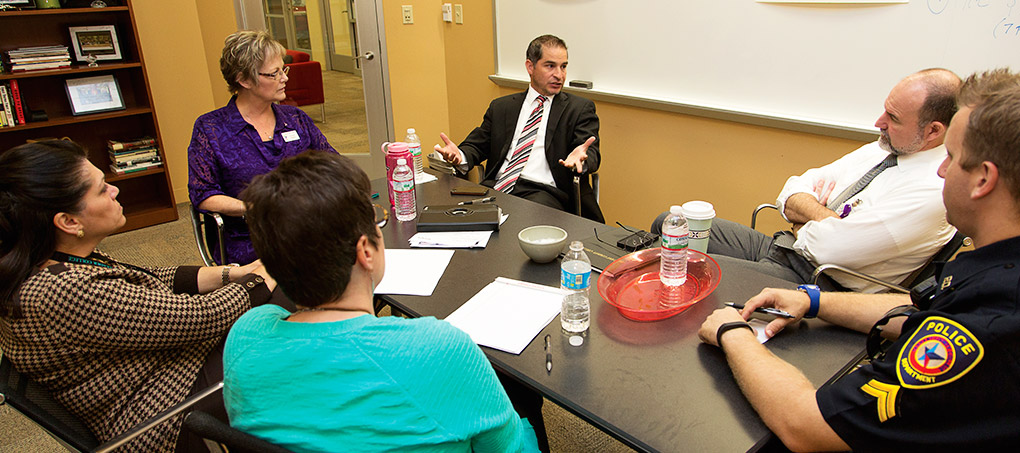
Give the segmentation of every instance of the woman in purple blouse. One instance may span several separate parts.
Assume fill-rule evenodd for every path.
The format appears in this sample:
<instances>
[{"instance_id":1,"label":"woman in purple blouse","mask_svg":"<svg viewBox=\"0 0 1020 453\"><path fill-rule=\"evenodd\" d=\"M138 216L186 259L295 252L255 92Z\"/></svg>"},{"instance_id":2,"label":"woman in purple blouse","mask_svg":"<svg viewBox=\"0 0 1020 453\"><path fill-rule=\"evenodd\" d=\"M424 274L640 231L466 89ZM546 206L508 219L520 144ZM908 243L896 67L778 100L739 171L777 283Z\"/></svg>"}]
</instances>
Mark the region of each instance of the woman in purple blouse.
<instances>
[{"instance_id":1,"label":"woman in purple blouse","mask_svg":"<svg viewBox=\"0 0 1020 453\"><path fill-rule=\"evenodd\" d=\"M220 61L221 71L233 96L226 106L203 115L196 120L189 149L189 194L192 204L203 211L224 214L227 258L219 257L218 247L212 247L215 258L221 262L247 263L257 258L250 240L248 229L244 221L245 206L238 196L254 177L271 171L285 158L310 150L335 151L307 114L296 107L276 104L284 99L288 68L284 66L285 48L264 31L240 31L227 37Z\"/></svg>"}]
</instances>

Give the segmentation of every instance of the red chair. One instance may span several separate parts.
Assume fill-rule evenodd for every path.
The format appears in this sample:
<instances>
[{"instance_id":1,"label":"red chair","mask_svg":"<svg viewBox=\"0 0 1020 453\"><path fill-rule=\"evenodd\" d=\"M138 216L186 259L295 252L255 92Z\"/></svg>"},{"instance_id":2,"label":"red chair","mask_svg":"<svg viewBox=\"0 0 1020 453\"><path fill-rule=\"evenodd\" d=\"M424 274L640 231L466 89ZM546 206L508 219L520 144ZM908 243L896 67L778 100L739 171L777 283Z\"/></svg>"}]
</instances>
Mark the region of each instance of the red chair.
<instances>
[{"instance_id":1,"label":"red chair","mask_svg":"<svg viewBox=\"0 0 1020 453\"><path fill-rule=\"evenodd\" d=\"M288 105L299 106L319 104L322 112L322 121L325 122L324 92L321 66L319 62L311 60L309 54L302 52L290 50L286 50L286 54L292 58L291 63L285 65L290 68L288 75L289 79L286 88L286 99L282 102Z\"/></svg>"}]
</instances>

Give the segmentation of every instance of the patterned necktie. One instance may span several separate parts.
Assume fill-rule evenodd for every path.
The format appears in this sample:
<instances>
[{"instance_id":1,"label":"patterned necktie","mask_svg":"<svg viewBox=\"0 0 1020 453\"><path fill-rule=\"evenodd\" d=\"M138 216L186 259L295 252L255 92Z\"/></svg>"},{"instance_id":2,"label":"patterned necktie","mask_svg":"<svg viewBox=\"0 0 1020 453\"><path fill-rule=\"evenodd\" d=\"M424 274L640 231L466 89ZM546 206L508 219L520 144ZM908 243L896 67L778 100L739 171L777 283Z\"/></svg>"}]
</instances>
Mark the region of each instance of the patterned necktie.
<instances>
[{"instance_id":1,"label":"patterned necktie","mask_svg":"<svg viewBox=\"0 0 1020 453\"><path fill-rule=\"evenodd\" d=\"M544 109L544 103L547 98L540 94L536 99L538 104L531 113L522 130L521 137L516 144L515 149L509 162L504 170L499 176L494 187L497 190L504 193L510 193L514 187L521 173L525 166L538 134L538 127L542 120Z\"/></svg>"},{"instance_id":2,"label":"patterned necktie","mask_svg":"<svg viewBox=\"0 0 1020 453\"><path fill-rule=\"evenodd\" d=\"M860 192L869 185L872 180L879 174L886 169L897 165L897 155L890 154L881 162L867 172L855 183L848 187L835 198L828 203L827 207L834 211L841 207L846 201Z\"/></svg>"}]
</instances>

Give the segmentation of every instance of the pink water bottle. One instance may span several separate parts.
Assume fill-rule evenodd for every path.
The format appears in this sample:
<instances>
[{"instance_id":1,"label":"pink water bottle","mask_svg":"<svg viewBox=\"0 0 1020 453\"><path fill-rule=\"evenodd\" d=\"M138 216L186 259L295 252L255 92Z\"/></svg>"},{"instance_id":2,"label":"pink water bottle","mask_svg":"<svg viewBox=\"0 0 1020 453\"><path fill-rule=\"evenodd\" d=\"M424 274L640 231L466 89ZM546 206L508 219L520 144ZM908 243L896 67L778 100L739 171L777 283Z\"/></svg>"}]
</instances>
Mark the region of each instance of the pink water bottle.
<instances>
[{"instance_id":1,"label":"pink water bottle","mask_svg":"<svg viewBox=\"0 0 1020 453\"><path fill-rule=\"evenodd\" d=\"M397 160L401 158L405 159L410 163L413 158L410 152L408 144L403 142L384 142L381 148L386 156L387 182L391 211L396 204L395 196L392 184L393 180L393 172L397 165Z\"/></svg>"}]
</instances>

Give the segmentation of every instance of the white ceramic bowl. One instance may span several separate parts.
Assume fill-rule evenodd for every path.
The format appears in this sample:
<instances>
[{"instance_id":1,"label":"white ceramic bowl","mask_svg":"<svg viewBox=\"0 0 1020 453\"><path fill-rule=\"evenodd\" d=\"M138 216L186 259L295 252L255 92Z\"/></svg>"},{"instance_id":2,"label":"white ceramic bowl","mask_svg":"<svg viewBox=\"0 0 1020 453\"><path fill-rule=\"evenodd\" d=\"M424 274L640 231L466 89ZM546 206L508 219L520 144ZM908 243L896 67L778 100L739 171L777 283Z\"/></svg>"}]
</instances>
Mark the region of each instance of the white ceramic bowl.
<instances>
[{"instance_id":1,"label":"white ceramic bowl","mask_svg":"<svg viewBox=\"0 0 1020 453\"><path fill-rule=\"evenodd\" d=\"M558 227L546 225L539 225L526 228L520 231L518 235L519 243L521 248L527 256L537 263L547 263L556 259L563 249L567 241L567 235L566 231Z\"/></svg>"}]
</instances>

